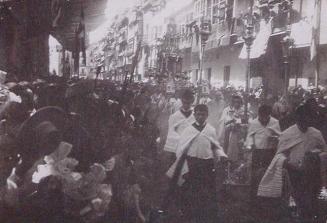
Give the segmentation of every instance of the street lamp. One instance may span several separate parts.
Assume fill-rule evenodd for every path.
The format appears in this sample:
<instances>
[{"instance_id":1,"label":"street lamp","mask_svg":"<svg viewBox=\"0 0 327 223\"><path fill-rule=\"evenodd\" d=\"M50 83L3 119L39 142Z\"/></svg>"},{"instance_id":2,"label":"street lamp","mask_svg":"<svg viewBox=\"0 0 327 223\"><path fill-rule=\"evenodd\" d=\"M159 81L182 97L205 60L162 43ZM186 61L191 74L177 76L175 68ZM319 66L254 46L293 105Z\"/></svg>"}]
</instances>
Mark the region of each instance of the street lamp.
<instances>
[{"instance_id":1,"label":"street lamp","mask_svg":"<svg viewBox=\"0 0 327 223\"><path fill-rule=\"evenodd\" d=\"M289 79L289 59L291 55L291 48L293 47L294 41L295 40L290 37L291 31L291 15L293 3L293 0L286 0L282 1L282 8L284 12L287 12L287 20L286 31L286 35L281 42L282 46L283 61L284 67L284 94L287 98L288 93Z\"/></svg>"},{"instance_id":2,"label":"street lamp","mask_svg":"<svg viewBox=\"0 0 327 223\"><path fill-rule=\"evenodd\" d=\"M246 18L245 25L245 31L243 36L244 44L246 45L247 59L246 75L245 90L245 95L244 100L245 104L244 111L244 117L247 121L248 119L248 101L249 89L249 85L251 70L251 57L250 59L251 52L251 48L255 38L253 21L252 14L251 14Z\"/></svg>"},{"instance_id":3,"label":"street lamp","mask_svg":"<svg viewBox=\"0 0 327 223\"><path fill-rule=\"evenodd\" d=\"M200 42L199 61L199 67L200 77L198 87L198 91L197 104L199 104L200 98L202 94L202 78L203 62L203 58L206 44L212 31L212 28L210 19L204 18L201 21L200 27L195 26L195 31L196 33L199 37Z\"/></svg>"},{"instance_id":4,"label":"street lamp","mask_svg":"<svg viewBox=\"0 0 327 223\"><path fill-rule=\"evenodd\" d=\"M289 65L290 61L291 51L292 48L294 43L294 39L290 37L290 30L287 30L286 35L281 42L282 44L283 63L284 67L284 95L286 96L288 95L289 77Z\"/></svg>"}]
</instances>

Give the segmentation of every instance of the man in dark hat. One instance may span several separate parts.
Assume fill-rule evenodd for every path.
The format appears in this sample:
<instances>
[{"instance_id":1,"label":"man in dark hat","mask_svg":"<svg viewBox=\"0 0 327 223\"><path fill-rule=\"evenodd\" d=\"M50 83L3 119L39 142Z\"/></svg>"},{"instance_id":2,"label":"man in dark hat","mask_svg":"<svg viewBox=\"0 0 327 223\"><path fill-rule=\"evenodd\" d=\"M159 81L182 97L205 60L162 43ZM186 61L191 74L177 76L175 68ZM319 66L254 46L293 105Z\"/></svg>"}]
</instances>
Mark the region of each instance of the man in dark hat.
<instances>
[{"instance_id":1,"label":"man in dark hat","mask_svg":"<svg viewBox=\"0 0 327 223\"><path fill-rule=\"evenodd\" d=\"M31 181L31 175L28 177L28 173L36 162L42 160L44 156L49 154L53 152L59 145L62 141L62 135L66 120L66 116L63 110L55 107L46 107L38 111L23 123L19 130L17 136L17 140L19 151L22 160L16 168L14 175L13 180L25 179L27 176ZM21 181L16 181L17 184L21 183Z\"/></svg>"}]
</instances>

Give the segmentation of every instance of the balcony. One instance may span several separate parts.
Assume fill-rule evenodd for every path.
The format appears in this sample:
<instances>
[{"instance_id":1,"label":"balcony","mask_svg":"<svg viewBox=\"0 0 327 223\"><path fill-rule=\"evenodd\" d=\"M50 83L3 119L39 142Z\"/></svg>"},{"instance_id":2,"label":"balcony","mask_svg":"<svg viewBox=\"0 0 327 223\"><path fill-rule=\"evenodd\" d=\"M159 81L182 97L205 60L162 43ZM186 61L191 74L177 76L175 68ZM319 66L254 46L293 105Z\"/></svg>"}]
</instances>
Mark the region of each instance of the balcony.
<instances>
[{"instance_id":1,"label":"balcony","mask_svg":"<svg viewBox=\"0 0 327 223\"><path fill-rule=\"evenodd\" d=\"M180 38L179 45L179 49L182 49L180 50L190 48L192 47L192 36L191 34L187 34Z\"/></svg>"}]
</instances>

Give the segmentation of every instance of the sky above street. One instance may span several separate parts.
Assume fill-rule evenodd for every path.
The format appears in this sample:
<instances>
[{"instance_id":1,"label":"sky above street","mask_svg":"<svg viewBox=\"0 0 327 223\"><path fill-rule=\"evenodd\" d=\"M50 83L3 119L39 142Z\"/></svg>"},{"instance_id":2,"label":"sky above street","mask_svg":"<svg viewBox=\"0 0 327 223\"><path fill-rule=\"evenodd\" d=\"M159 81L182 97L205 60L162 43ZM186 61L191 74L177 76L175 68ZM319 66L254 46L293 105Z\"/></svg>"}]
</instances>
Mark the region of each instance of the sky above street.
<instances>
[{"instance_id":1,"label":"sky above street","mask_svg":"<svg viewBox=\"0 0 327 223\"><path fill-rule=\"evenodd\" d=\"M97 29L92 32L90 32L90 42L93 43L97 42L102 39L105 35L106 33L107 27L109 27L111 23L114 16L120 13L125 9L134 5L139 1L137 0L108 0L106 11L106 21L104 21L102 25L100 25ZM167 11L171 12L178 9L192 0L170 0L166 7L166 11Z\"/></svg>"},{"instance_id":2,"label":"sky above street","mask_svg":"<svg viewBox=\"0 0 327 223\"><path fill-rule=\"evenodd\" d=\"M119 14L121 12L126 8L134 5L137 1L138 0L108 0L107 7L105 11L106 15L106 21L103 22L97 29L90 33L90 42L93 43L97 42L103 38L106 32L106 31L115 15Z\"/></svg>"}]
</instances>

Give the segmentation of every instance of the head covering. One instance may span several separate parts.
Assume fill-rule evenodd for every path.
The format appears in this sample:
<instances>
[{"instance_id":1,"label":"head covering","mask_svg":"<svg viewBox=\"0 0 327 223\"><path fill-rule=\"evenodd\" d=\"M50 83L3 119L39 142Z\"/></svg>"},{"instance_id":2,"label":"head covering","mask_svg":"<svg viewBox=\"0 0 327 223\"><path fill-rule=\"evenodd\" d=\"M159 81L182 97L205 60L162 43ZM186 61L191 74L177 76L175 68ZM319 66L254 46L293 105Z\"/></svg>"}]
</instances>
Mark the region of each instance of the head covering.
<instances>
[{"instance_id":1,"label":"head covering","mask_svg":"<svg viewBox=\"0 0 327 223\"><path fill-rule=\"evenodd\" d=\"M17 142L19 147L19 151L21 155L23 161L17 168L15 173L19 176L23 176L33 164L37 160L42 148L37 145L44 136L45 138L45 134L52 135L54 140L58 137L60 132L63 132L65 127L67 116L65 112L61 108L48 106L43 108L39 110L23 123L18 132L17 137Z\"/></svg>"},{"instance_id":2,"label":"head covering","mask_svg":"<svg viewBox=\"0 0 327 223\"><path fill-rule=\"evenodd\" d=\"M94 83L87 80L83 80L85 81L79 81L78 83L74 83L69 86L66 91L66 98L73 98L73 97L86 95L90 93L94 90Z\"/></svg>"},{"instance_id":3,"label":"head covering","mask_svg":"<svg viewBox=\"0 0 327 223\"><path fill-rule=\"evenodd\" d=\"M24 122L19 130L18 134L17 139L21 147L22 153L30 153L33 149L33 143L35 143L35 139L40 137L42 134L57 131L63 132L66 123L67 115L61 108L48 106L40 109L28 119ZM42 133L40 132L45 131Z\"/></svg>"}]
</instances>

